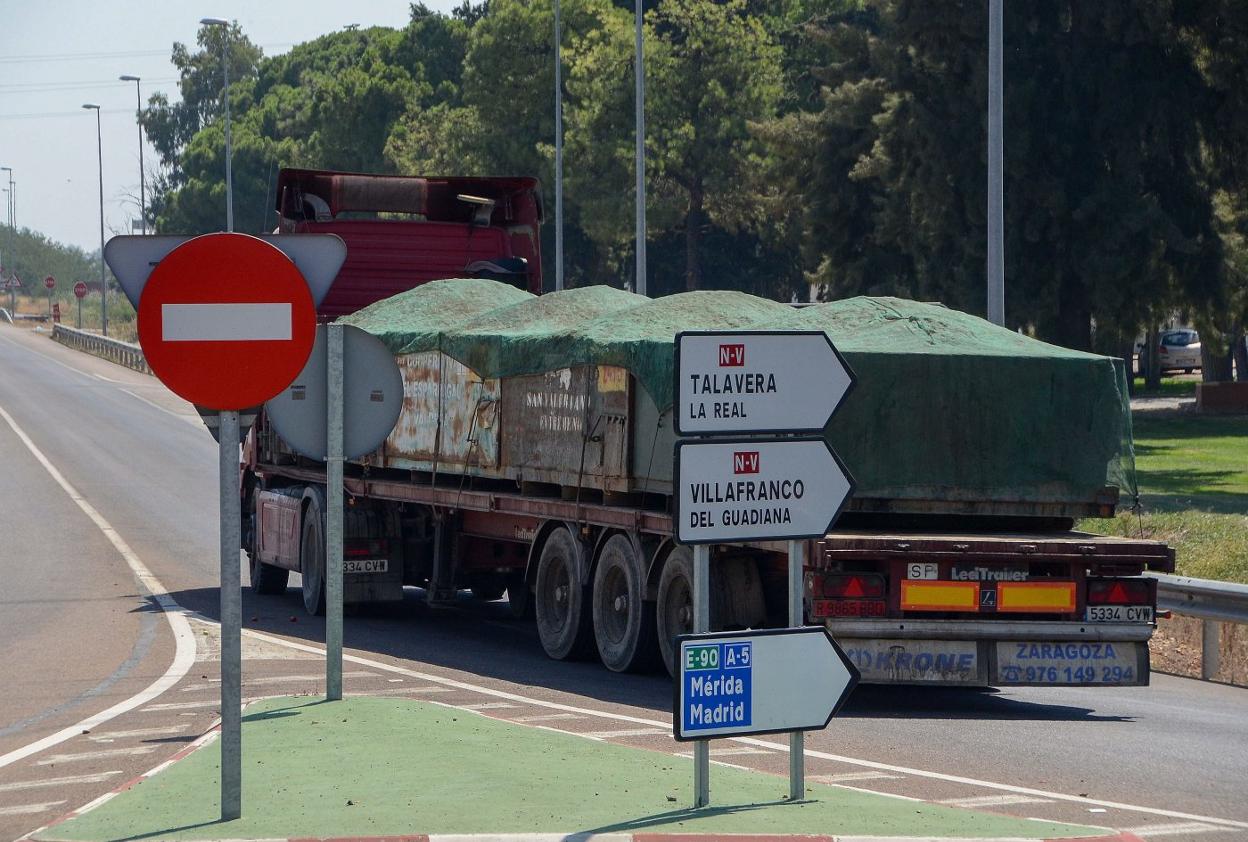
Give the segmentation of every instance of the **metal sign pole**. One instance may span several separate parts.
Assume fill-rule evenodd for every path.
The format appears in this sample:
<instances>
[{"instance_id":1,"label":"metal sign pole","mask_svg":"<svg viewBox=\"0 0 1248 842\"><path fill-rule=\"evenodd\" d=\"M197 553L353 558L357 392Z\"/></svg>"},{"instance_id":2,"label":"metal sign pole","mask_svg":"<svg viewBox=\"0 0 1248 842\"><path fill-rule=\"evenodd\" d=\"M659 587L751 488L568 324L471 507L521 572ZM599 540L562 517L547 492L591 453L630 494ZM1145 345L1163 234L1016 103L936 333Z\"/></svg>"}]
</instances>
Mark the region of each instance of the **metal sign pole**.
<instances>
[{"instance_id":1,"label":"metal sign pole","mask_svg":"<svg viewBox=\"0 0 1248 842\"><path fill-rule=\"evenodd\" d=\"M693 552L693 632L696 634L710 631L710 602L709 573L710 547L706 545L695 545ZM693 747L694 771L694 808L701 808L709 805L709 740L697 740Z\"/></svg>"},{"instance_id":2,"label":"metal sign pole","mask_svg":"<svg viewBox=\"0 0 1248 842\"><path fill-rule=\"evenodd\" d=\"M241 817L241 511L238 485L239 457L239 412L221 410L218 414L220 510L221 715L221 820L226 821Z\"/></svg>"},{"instance_id":3,"label":"metal sign pole","mask_svg":"<svg viewBox=\"0 0 1248 842\"><path fill-rule=\"evenodd\" d=\"M78 298L77 307L77 329L82 330L82 298Z\"/></svg>"},{"instance_id":4,"label":"metal sign pole","mask_svg":"<svg viewBox=\"0 0 1248 842\"><path fill-rule=\"evenodd\" d=\"M343 325L330 323L326 329L327 351L327 493L325 578L326 584L326 700L340 700L342 696L343 588L343 435Z\"/></svg>"},{"instance_id":5,"label":"metal sign pole","mask_svg":"<svg viewBox=\"0 0 1248 842\"><path fill-rule=\"evenodd\" d=\"M805 542L791 539L788 543L789 555L789 602L788 623L790 627L800 627L804 625L803 588L806 547ZM794 731L789 734L790 750L789 756L790 802L804 799L804 731Z\"/></svg>"}]
</instances>

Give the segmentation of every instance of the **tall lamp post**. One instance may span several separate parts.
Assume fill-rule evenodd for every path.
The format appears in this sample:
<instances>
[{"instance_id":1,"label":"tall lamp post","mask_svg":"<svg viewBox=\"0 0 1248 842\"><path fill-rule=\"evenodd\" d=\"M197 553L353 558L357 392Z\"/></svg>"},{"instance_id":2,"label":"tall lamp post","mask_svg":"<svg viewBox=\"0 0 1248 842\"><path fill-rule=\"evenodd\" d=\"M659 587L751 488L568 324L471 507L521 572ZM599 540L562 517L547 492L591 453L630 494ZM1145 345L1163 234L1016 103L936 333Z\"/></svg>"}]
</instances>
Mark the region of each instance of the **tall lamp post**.
<instances>
[{"instance_id":1,"label":"tall lamp post","mask_svg":"<svg viewBox=\"0 0 1248 842\"><path fill-rule=\"evenodd\" d=\"M140 189L140 217L142 234L146 235L145 192L145 175L143 157L143 148L144 142L142 120L142 104L140 88L141 77L133 75L121 75L118 80L127 82L132 80L136 86L136 101L138 109L137 116L139 139Z\"/></svg>"},{"instance_id":2,"label":"tall lamp post","mask_svg":"<svg viewBox=\"0 0 1248 842\"><path fill-rule=\"evenodd\" d=\"M94 110L97 118L97 151L99 174L100 263L102 336L107 337L108 318L107 311L107 281L105 273L104 250L104 201L102 171L102 137L100 121L100 104L85 103L82 107L88 110Z\"/></svg>"},{"instance_id":3,"label":"tall lamp post","mask_svg":"<svg viewBox=\"0 0 1248 842\"><path fill-rule=\"evenodd\" d=\"M555 112L555 197L556 219L555 239L556 281L555 288L558 292L564 289L563 205L563 141L562 116L560 0L554 0Z\"/></svg>"},{"instance_id":4,"label":"tall lamp post","mask_svg":"<svg viewBox=\"0 0 1248 842\"><path fill-rule=\"evenodd\" d=\"M221 18L202 18L200 24L207 26L220 26L225 28L225 35L222 48L222 61L224 77L223 88L224 110L225 149L227 232L234 231L233 218L231 140L229 97L229 52L228 47L229 21Z\"/></svg>"},{"instance_id":5,"label":"tall lamp post","mask_svg":"<svg viewBox=\"0 0 1248 842\"><path fill-rule=\"evenodd\" d=\"M15 264L15 258L14 251L16 242L13 197L12 167L0 167L0 171L7 172L9 187L4 189L6 196L6 207L7 223L10 230L8 259L10 263L10 271ZM16 309L13 303L15 299L14 290L10 286L11 309ZM0 270L4 264L0 260ZM4 278L0 276L0 282Z\"/></svg>"}]
</instances>

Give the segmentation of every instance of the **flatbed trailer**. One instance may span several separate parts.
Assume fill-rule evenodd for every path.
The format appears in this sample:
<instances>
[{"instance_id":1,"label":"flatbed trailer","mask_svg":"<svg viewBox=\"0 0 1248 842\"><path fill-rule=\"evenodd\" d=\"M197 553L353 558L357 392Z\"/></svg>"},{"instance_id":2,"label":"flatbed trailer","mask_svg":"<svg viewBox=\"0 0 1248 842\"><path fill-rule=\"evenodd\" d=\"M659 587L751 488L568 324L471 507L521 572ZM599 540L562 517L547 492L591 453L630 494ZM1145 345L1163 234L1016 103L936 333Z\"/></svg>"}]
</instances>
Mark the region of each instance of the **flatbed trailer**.
<instances>
[{"instance_id":1,"label":"flatbed trailer","mask_svg":"<svg viewBox=\"0 0 1248 842\"><path fill-rule=\"evenodd\" d=\"M826 625L870 683L977 685L1143 685L1149 680L1148 644L1156 619L1156 583L1142 572L1173 570L1173 550L1163 544L1062 530L1022 533L873 529L836 530L808 543L804 611L807 623ZM452 600L462 588L487 601L507 594L516 617L536 616L542 645L556 659L598 655L610 670L642 670L661 662L671 670L672 638L691 629L691 554L673 541L671 516L664 510L460 485L456 479L351 465L344 481L347 498L344 590L349 603L401 599L404 586L423 587L430 602ZM248 443L244 511L251 516L252 581L265 593L285 588L286 571L302 572L305 608L323 610L324 470L313 464L263 462L259 440L266 436L262 418ZM713 548L711 625L718 630L785 625L787 543L760 542Z\"/></svg>"},{"instance_id":2,"label":"flatbed trailer","mask_svg":"<svg viewBox=\"0 0 1248 842\"><path fill-rule=\"evenodd\" d=\"M1072 532L1075 518L1113 516L1122 484L1106 481L1130 435L1118 363L1034 342L945 308L892 299L857 299L799 310L737 293L695 293L655 301L599 286L540 297L539 200L534 179L427 179L287 170L278 177L281 230L337 232L348 244L348 259L319 316L341 317L381 336L396 355L404 383L404 404L396 430L377 452L345 465L344 592L347 603L399 600L409 586L434 603L455 599L464 588L483 601L507 598L516 617L535 617L541 645L553 659L596 657L614 672L673 666L673 639L692 629L692 553L673 539L671 377L663 365L676 329L735 327L765 318L785 329L835 329L859 344L839 346L859 369L860 387L827 433L861 482L834 531L807 544L804 620L828 627L870 683L967 685L1144 685L1149 681L1148 643L1157 619L1155 583L1145 571L1173 571L1174 552L1162 543ZM260 412L244 444L240 499L253 590L283 594L291 571L300 572L303 606L314 614L324 610L325 467L287 448ZM712 547L710 626L717 631L787 625L787 542L762 542ZM932 338L935 332L962 349L956 354Z\"/></svg>"}]
</instances>

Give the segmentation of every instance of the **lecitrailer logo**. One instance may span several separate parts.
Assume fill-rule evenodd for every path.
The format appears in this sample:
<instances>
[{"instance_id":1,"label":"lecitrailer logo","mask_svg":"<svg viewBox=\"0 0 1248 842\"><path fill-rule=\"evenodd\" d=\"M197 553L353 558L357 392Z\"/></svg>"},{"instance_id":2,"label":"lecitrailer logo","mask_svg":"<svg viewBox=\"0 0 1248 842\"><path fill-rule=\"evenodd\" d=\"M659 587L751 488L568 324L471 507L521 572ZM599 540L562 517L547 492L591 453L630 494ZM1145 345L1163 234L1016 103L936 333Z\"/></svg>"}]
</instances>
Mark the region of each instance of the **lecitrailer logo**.
<instances>
[{"instance_id":1,"label":"lecitrailer logo","mask_svg":"<svg viewBox=\"0 0 1248 842\"><path fill-rule=\"evenodd\" d=\"M758 451L740 451L734 452L733 459L733 466L734 474L758 474L760 467L760 457Z\"/></svg>"},{"instance_id":2,"label":"lecitrailer logo","mask_svg":"<svg viewBox=\"0 0 1248 842\"><path fill-rule=\"evenodd\" d=\"M719 349L719 367L741 367L745 365L745 344L720 344Z\"/></svg>"}]
</instances>

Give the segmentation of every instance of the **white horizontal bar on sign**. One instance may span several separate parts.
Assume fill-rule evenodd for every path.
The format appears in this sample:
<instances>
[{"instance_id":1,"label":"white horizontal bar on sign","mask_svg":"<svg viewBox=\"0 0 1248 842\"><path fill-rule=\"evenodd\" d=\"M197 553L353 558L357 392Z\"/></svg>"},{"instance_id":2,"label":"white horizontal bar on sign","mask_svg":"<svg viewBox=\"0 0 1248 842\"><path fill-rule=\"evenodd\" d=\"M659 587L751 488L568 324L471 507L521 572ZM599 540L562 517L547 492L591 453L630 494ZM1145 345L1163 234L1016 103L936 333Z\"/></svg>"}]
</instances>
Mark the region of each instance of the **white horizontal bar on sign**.
<instances>
[{"instance_id":1,"label":"white horizontal bar on sign","mask_svg":"<svg viewBox=\"0 0 1248 842\"><path fill-rule=\"evenodd\" d=\"M290 303L188 303L188 304L161 304L162 340L166 342L199 341L217 341L221 342L275 340L292 340L292 316Z\"/></svg>"}]
</instances>

